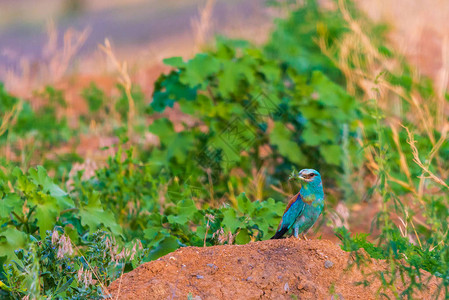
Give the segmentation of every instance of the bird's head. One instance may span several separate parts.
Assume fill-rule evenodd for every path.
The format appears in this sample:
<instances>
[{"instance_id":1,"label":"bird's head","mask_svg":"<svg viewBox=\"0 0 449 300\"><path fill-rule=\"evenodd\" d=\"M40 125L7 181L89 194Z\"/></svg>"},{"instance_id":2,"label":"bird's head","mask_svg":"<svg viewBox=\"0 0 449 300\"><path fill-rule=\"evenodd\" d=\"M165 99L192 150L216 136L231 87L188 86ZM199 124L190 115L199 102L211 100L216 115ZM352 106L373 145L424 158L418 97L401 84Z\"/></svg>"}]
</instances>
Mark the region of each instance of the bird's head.
<instances>
[{"instance_id":1,"label":"bird's head","mask_svg":"<svg viewBox=\"0 0 449 300\"><path fill-rule=\"evenodd\" d=\"M290 176L289 180L295 179L299 179L302 183L307 185L310 184L317 184L321 183L321 176L319 172L313 169L304 169L296 173L294 171Z\"/></svg>"}]
</instances>

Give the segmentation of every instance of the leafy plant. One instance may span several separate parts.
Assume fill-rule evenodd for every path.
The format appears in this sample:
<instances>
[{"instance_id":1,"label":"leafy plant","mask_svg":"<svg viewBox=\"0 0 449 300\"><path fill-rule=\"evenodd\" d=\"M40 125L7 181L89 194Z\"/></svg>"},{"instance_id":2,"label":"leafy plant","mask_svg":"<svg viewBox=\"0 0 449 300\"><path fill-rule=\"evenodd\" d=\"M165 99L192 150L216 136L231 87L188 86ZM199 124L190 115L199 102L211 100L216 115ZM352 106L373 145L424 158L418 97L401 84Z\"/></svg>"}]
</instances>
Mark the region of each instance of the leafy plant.
<instances>
[{"instance_id":1,"label":"leafy plant","mask_svg":"<svg viewBox=\"0 0 449 300\"><path fill-rule=\"evenodd\" d=\"M214 191L218 194L226 192L227 186L219 183L232 181L232 171L238 168L249 174L253 168L259 169L266 165L275 167L269 169L270 175L268 184L276 184L289 173L293 167L302 168L311 164L327 172L327 179L332 179L341 168L343 158L341 148L343 128L350 128L350 137L356 134L356 122L362 115L357 102L337 83L318 70L304 70L295 68L285 61L265 55L264 50L255 47L246 42L221 39L217 41L216 51L198 54L186 63L179 58L168 59L164 61L175 68L170 74L161 76L156 85L151 106L154 111L161 111L177 102L182 112L192 116L194 125L185 125L181 132L174 132L171 122L166 119L156 120L150 127L150 131L158 136L162 147L152 152L151 160L164 160L164 168L180 178L197 177L209 170L214 184ZM349 141L351 151L358 150L352 137ZM203 184L207 184L207 177L203 175ZM207 128L206 132L200 131L199 126ZM330 62L321 54L323 61ZM259 149L266 149L263 155Z\"/></svg>"},{"instance_id":2,"label":"leafy plant","mask_svg":"<svg viewBox=\"0 0 449 300\"><path fill-rule=\"evenodd\" d=\"M109 212L104 211L100 201L95 195L88 199L75 200L57 185L50 178L44 168L29 169L28 174L24 174L18 167L12 173L6 174L0 171L0 225L0 235L1 239L0 248L2 255L11 258L14 250L25 246L25 244L31 237L44 238L48 230L52 230L56 225L63 226L72 237L77 238L88 230L95 232L101 223L108 227L116 234L120 234L121 230Z\"/></svg>"},{"instance_id":3,"label":"leafy plant","mask_svg":"<svg viewBox=\"0 0 449 300\"><path fill-rule=\"evenodd\" d=\"M73 245L69 237L65 235L63 229L59 228L48 232L45 238L40 241L34 239L28 246L28 250L19 250L15 251L17 259L5 266L1 277L4 284L0 293L7 299L21 299L26 295L35 298L44 296L59 299L99 298L107 293L107 286L127 269L132 269L139 265L146 252L138 241L125 247L120 247L116 244L115 239L105 232L100 231L83 237L82 242L77 246Z\"/></svg>"},{"instance_id":4,"label":"leafy plant","mask_svg":"<svg viewBox=\"0 0 449 300\"><path fill-rule=\"evenodd\" d=\"M201 246L227 243L232 244L235 240L236 244L244 244L252 241L265 239L274 235L275 227L283 213L284 205L271 199L252 202L242 193L237 198L237 208L227 206L217 209L198 209L195 203L189 199L181 200L176 206L167 208L163 214L152 214L145 229L145 240L149 241L148 246L151 250L149 258L153 259L173 251L182 246Z\"/></svg>"}]
</instances>

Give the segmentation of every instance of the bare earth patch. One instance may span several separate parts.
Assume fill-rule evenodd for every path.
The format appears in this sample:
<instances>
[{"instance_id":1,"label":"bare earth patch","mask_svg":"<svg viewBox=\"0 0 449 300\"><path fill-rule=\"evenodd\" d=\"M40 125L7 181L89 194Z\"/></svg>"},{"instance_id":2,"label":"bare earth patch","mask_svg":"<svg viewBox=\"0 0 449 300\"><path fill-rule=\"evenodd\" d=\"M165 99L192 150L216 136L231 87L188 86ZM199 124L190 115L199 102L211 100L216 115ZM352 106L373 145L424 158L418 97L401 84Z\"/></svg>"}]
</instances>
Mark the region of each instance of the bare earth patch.
<instances>
[{"instance_id":1,"label":"bare earth patch","mask_svg":"<svg viewBox=\"0 0 449 300\"><path fill-rule=\"evenodd\" d=\"M195 299L371 299L382 298L381 292L393 299L394 295L390 292L380 289L381 285L377 271L388 270L388 266L384 261L374 260L365 263L362 269L358 269L349 253L343 251L335 244L326 240L312 240L306 241L290 238L282 240L271 240L240 245L205 247L190 247L182 248L155 261L146 263L131 272L124 275L110 285L109 291L114 299L187 299L189 294ZM437 289L437 281L433 277L426 285L426 289L413 296L419 299L430 299ZM396 284L399 294L404 287L398 278ZM369 284L364 286L363 281ZM429 277L427 273L423 277Z\"/></svg>"}]
</instances>

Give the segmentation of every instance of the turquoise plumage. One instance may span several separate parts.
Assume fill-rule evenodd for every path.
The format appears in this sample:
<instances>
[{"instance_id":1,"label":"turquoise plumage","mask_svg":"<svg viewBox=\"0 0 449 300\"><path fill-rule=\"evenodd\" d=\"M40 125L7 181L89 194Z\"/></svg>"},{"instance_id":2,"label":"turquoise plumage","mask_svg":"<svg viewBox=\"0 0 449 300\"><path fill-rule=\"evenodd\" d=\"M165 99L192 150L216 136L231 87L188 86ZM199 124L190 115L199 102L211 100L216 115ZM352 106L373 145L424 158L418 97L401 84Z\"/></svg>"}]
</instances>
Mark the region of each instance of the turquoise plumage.
<instances>
[{"instance_id":1,"label":"turquoise plumage","mask_svg":"<svg viewBox=\"0 0 449 300\"><path fill-rule=\"evenodd\" d=\"M293 228L294 235L297 239L300 234L305 234L314 224L322 212L324 205L324 195L323 186L320 173L318 171L311 169L304 169L296 174L293 173L290 179L300 179L302 183L300 191L296 195L291 198L283 215L277 231L271 239L280 239L289 229Z\"/></svg>"}]
</instances>

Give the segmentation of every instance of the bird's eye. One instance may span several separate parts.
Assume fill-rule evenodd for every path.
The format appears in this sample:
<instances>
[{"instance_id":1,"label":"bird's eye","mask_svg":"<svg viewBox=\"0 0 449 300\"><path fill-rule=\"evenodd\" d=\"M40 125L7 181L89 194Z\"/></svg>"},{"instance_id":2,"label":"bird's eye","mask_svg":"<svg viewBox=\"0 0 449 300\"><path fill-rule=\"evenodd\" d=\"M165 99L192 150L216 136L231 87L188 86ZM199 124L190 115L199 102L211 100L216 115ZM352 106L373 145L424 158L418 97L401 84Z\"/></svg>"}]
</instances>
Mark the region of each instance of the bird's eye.
<instances>
[{"instance_id":1,"label":"bird's eye","mask_svg":"<svg viewBox=\"0 0 449 300\"><path fill-rule=\"evenodd\" d=\"M312 178L317 175L313 173L311 174L309 174L309 178Z\"/></svg>"}]
</instances>

